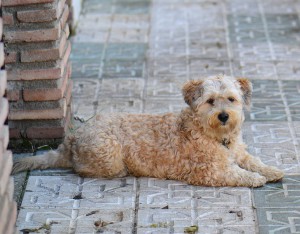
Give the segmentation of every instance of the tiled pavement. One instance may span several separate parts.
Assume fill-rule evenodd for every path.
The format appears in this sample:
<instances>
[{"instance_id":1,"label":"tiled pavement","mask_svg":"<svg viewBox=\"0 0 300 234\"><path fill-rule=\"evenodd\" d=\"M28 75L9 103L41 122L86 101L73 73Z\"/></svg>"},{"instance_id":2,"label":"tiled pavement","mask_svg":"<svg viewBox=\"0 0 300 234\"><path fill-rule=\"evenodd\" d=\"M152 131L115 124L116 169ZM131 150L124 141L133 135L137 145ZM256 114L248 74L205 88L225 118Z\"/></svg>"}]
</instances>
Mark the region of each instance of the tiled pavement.
<instances>
[{"instance_id":1,"label":"tiled pavement","mask_svg":"<svg viewBox=\"0 0 300 234\"><path fill-rule=\"evenodd\" d=\"M222 73L247 77L253 81L254 91L251 113L247 113L244 129L244 138L249 146L249 151L262 159L265 163L279 167L285 171L286 175L282 182L270 184L258 189L240 188L212 188L191 186L175 181L167 181L148 178L128 178L108 180L81 178L67 171L49 170L45 172L35 171L30 174L18 217L17 228L21 233L36 232L55 233L183 233L186 226L197 225L199 233L300 233L300 9L300 2L292 0L101 0L84 0L82 13L76 35L73 39L73 49L72 53L74 89L74 112L77 117L88 119L96 113L121 111L137 113L159 113L171 111L179 111L184 105L180 91L183 82L197 77Z\"/></svg>"}]
</instances>

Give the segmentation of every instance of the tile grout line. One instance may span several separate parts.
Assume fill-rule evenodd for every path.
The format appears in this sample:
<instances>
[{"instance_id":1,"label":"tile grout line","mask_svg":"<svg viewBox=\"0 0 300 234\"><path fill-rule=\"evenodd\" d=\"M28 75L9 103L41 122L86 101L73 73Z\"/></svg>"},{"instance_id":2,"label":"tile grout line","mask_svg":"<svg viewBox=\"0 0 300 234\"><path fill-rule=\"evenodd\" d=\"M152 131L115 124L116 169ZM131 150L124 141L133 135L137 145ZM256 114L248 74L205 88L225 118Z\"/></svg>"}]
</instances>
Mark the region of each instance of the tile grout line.
<instances>
[{"instance_id":1,"label":"tile grout line","mask_svg":"<svg viewBox=\"0 0 300 234\"><path fill-rule=\"evenodd\" d=\"M185 49L186 57L185 55L186 63L186 76L187 80L190 80L191 76L190 78L190 39L189 35L190 31L189 23L189 12L188 14L186 7L184 10L185 21L184 19L185 25Z\"/></svg>"},{"instance_id":2,"label":"tile grout line","mask_svg":"<svg viewBox=\"0 0 300 234\"><path fill-rule=\"evenodd\" d=\"M233 66L232 64L233 58L231 50L230 38L229 27L228 20L226 16L228 15L228 13L226 9L225 3L223 1L221 5L222 7L223 19L225 32L226 40L226 47L229 64L230 74L232 76L234 75Z\"/></svg>"},{"instance_id":3,"label":"tile grout line","mask_svg":"<svg viewBox=\"0 0 300 234\"><path fill-rule=\"evenodd\" d=\"M100 63L98 75L98 81L96 89L96 92L94 96L94 99L97 103L101 90L103 77L104 61L106 54L109 41L111 34L112 29L115 16L115 1L117 0L113 0L112 3L111 10L110 15L111 13L110 19L110 23L108 31L104 44L103 49L100 60ZM97 105L94 110L94 114L97 114L98 105Z\"/></svg>"},{"instance_id":4,"label":"tile grout line","mask_svg":"<svg viewBox=\"0 0 300 234\"><path fill-rule=\"evenodd\" d=\"M142 113L145 113L145 108L147 96L148 81L149 73L149 63L151 56L151 47L150 45L152 29L152 21L153 1L151 0L149 4L149 9L148 16L149 14L148 21L149 19L148 26L148 33L147 31L148 38L146 46L144 66L144 71L143 75L144 81L144 86L142 92L141 101L142 99Z\"/></svg>"},{"instance_id":5,"label":"tile grout line","mask_svg":"<svg viewBox=\"0 0 300 234\"><path fill-rule=\"evenodd\" d=\"M80 207L80 203L81 203L80 199L75 199L73 203L73 205L71 215L71 219L69 225L68 234L74 234L76 232L77 224L77 220L79 212ZM78 194L80 194L82 193L82 189L84 180L82 177L78 177L78 182L77 189Z\"/></svg>"},{"instance_id":6,"label":"tile grout line","mask_svg":"<svg viewBox=\"0 0 300 234\"><path fill-rule=\"evenodd\" d=\"M134 179L135 183L135 188L136 186L135 193L135 206L134 210L133 225L133 234L137 234L138 224L138 219L139 203L140 187L140 178L136 178Z\"/></svg>"},{"instance_id":7,"label":"tile grout line","mask_svg":"<svg viewBox=\"0 0 300 234\"><path fill-rule=\"evenodd\" d=\"M273 45L270 38L268 26L266 19L264 10L260 0L256 0L258 6L259 12L260 13L263 24L264 32L265 35L267 40L268 46L272 61L275 61L276 59L276 57L274 51ZM278 79L278 76L277 77Z\"/></svg>"}]
</instances>

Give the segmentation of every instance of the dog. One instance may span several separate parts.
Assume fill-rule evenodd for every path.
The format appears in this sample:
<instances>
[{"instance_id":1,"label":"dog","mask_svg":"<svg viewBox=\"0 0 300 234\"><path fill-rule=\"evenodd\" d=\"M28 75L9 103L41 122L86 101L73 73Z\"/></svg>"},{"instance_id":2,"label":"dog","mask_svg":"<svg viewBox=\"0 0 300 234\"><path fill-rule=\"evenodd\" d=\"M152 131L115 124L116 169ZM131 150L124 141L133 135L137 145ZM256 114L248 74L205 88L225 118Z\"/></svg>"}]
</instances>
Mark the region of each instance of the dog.
<instances>
[{"instance_id":1,"label":"dog","mask_svg":"<svg viewBox=\"0 0 300 234\"><path fill-rule=\"evenodd\" d=\"M246 150L247 146L242 142L241 129L244 119L244 109L250 106L252 91L252 85L250 81L244 78L236 78L224 75L219 75L200 80L194 80L186 82L182 89L183 97L188 106L179 113L169 113L161 115L139 114L122 114L96 115L93 120L66 137L64 141L56 151L50 151L44 155L25 158L14 161L12 174L25 170L53 168L71 168L82 177L102 177L111 178L131 175L139 177L152 177L184 181L191 185L212 186L236 186L257 187L262 186L267 182L277 181L283 178L284 172L274 167L265 165L257 158L249 154Z\"/></svg>"}]
</instances>

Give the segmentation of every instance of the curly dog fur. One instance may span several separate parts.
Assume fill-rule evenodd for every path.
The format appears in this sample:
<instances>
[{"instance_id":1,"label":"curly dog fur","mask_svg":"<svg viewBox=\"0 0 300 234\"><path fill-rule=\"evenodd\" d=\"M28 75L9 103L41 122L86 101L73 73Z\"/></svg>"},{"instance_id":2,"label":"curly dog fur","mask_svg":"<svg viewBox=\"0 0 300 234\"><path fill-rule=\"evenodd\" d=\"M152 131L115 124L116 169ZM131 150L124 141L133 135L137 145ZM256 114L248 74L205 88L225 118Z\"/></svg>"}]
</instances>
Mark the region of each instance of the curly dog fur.
<instances>
[{"instance_id":1,"label":"curly dog fur","mask_svg":"<svg viewBox=\"0 0 300 234\"><path fill-rule=\"evenodd\" d=\"M162 115L138 114L122 114L98 115L90 122L65 138L64 143L55 151L51 151L44 155L20 159L14 163L13 173L30 169L43 169L52 167L73 168L80 176L89 177L120 177L130 175L163 178L184 181L193 185L216 186L241 186L256 187L264 185L266 182L280 180L284 174L279 169L263 164L259 159L252 156L247 152L241 136L241 127L244 120L243 108L250 105L252 86L248 79L238 79L222 75L187 82L182 89L184 100L189 105L178 114L170 113Z\"/></svg>"}]
</instances>

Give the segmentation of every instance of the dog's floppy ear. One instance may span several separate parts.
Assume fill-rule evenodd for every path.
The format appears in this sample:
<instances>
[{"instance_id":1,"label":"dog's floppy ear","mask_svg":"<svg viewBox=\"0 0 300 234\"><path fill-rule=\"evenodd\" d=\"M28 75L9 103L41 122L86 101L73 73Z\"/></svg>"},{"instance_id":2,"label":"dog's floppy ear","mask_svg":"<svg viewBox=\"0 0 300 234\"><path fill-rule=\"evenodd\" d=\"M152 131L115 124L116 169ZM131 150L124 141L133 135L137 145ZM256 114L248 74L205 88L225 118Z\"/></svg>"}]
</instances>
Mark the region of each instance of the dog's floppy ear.
<instances>
[{"instance_id":1,"label":"dog's floppy ear","mask_svg":"<svg viewBox=\"0 0 300 234\"><path fill-rule=\"evenodd\" d=\"M249 107L251 102L252 92L252 84L248 79L244 78L237 78L238 83L239 82L241 90L242 90L244 103L246 107Z\"/></svg>"},{"instance_id":2,"label":"dog's floppy ear","mask_svg":"<svg viewBox=\"0 0 300 234\"><path fill-rule=\"evenodd\" d=\"M194 101L202 95L203 91L203 86L202 88L203 81L201 80L193 80L186 82L183 86L182 91L184 99L187 104L191 106Z\"/></svg>"}]
</instances>

